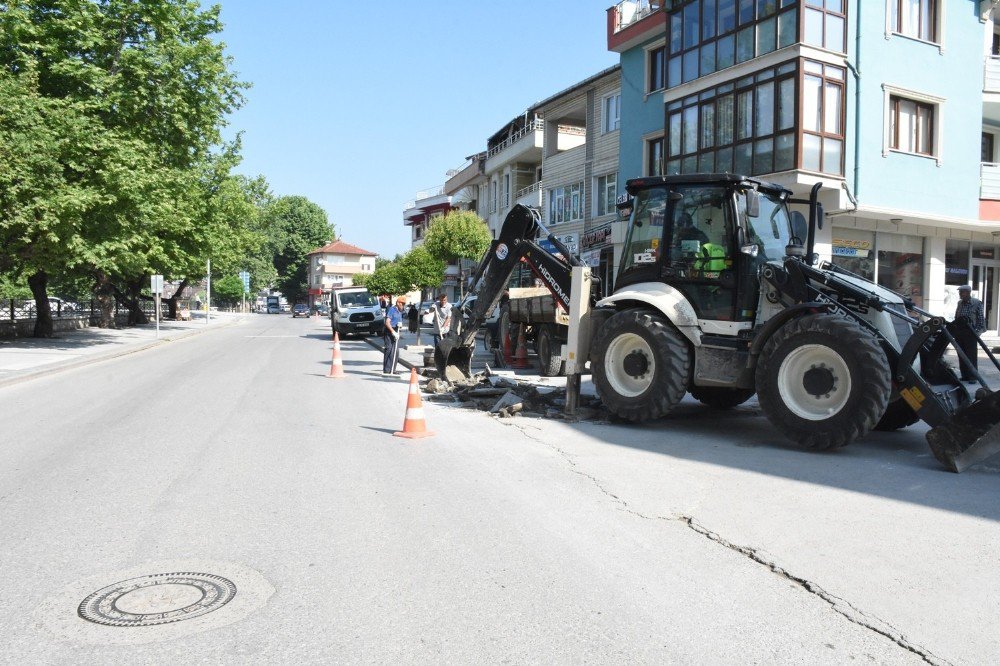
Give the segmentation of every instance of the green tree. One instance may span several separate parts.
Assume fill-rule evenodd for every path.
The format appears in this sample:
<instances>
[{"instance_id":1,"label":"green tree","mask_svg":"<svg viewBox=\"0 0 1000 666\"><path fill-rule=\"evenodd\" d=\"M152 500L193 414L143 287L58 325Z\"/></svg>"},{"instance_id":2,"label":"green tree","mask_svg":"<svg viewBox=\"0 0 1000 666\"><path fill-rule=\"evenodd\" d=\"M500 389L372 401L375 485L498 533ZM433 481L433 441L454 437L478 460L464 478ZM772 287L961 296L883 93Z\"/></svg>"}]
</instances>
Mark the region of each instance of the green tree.
<instances>
[{"instance_id":1,"label":"green tree","mask_svg":"<svg viewBox=\"0 0 1000 666\"><path fill-rule=\"evenodd\" d=\"M377 260L375 268L372 274L368 276L365 285L371 294L384 294L396 295L408 293L413 287L411 277L402 266L401 257L397 256L395 260Z\"/></svg>"},{"instance_id":2,"label":"green tree","mask_svg":"<svg viewBox=\"0 0 1000 666\"><path fill-rule=\"evenodd\" d=\"M136 297L148 272L178 273L212 255L212 249L202 242L199 253L184 246L188 239L232 242L234 234L219 230L205 203L217 194L219 155L230 165L234 147L222 147L221 131L227 114L240 106L245 87L230 70L223 43L215 37L221 31L218 6L204 9L194 0L10 0L0 14L0 97L14 95L13 105L0 98L0 109L12 111L0 119L0 156L15 155L23 159L16 170L23 175L30 162L41 169L26 181L14 176L19 190L0 204L0 234L13 271L27 275L40 312L35 335L52 335L45 293L49 275L90 275L108 321L112 291ZM35 157L23 158L30 145L40 148Z\"/></svg>"},{"instance_id":3,"label":"green tree","mask_svg":"<svg viewBox=\"0 0 1000 666\"><path fill-rule=\"evenodd\" d=\"M307 253L328 243L335 235L335 228L328 220L326 212L316 204L301 196L285 196L277 199L263 211L265 229L268 236L268 246L277 275L276 286L290 303L306 300L308 292L308 260Z\"/></svg>"},{"instance_id":4,"label":"green tree","mask_svg":"<svg viewBox=\"0 0 1000 666\"><path fill-rule=\"evenodd\" d=\"M419 289L422 293L439 288L444 279L446 265L444 261L435 257L423 246L417 246L398 259L399 270L412 286L408 291L414 288Z\"/></svg>"},{"instance_id":5,"label":"green tree","mask_svg":"<svg viewBox=\"0 0 1000 666\"><path fill-rule=\"evenodd\" d=\"M237 275L229 275L217 281L213 281L212 286L212 301L224 306L233 306L241 303L243 298L244 293L242 280Z\"/></svg>"},{"instance_id":6,"label":"green tree","mask_svg":"<svg viewBox=\"0 0 1000 666\"><path fill-rule=\"evenodd\" d=\"M472 211L451 211L442 218L433 222L427 231L423 245L432 256L443 261L460 261L464 259L479 260L490 246L492 239L491 233L483 220ZM460 293L464 291L463 277L460 273Z\"/></svg>"}]
</instances>

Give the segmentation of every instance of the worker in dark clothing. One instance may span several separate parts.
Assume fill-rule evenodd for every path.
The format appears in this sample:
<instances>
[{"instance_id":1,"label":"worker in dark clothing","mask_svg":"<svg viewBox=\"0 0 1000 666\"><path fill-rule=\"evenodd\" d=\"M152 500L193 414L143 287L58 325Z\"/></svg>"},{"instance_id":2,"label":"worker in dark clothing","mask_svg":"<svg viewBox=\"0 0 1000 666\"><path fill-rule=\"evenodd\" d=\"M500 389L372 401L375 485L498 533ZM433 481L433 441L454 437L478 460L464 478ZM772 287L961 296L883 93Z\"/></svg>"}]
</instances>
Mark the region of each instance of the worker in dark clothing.
<instances>
[{"instance_id":1,"label":"worker in dark clothing","mask_svg":"<svg viewBox=\"0 0 1000 666\"><path fill-rule=\"evenodd\" d=\"M398 345L406 301L404 297L398 297L394 306L389 308L386 315L383 334L384 350L383 368L382 376L395 376L398 357Z\"/></svg>"},{"instance_id":2,"label":"worker in dark clothing","mask_svg":"<svg viewBox=\"0 0 1000 666\"><path fill-rule=\"evenodd\" d=\"M411 303L407 311L408 327L408 331L411 333L417 333L419 330L419 312L417 306Z\"/></svg>"},{"instance_id":3,"label":"worker in dark clothing","mask_svg":"<svg viewBox=\"0 0 1000 666\"><path fill-rule=\"evenodd\" d=\"M983 304L980 300L971 297L972 288L968 284L958 288L960 299L956 309L954 320L948 326L958 346L971 362L971 368L964 362L960 363L962 379L968 383L975 383L974 371L978 370L978 336L985 332L986 328Z\"/></svg>"}]
</instances>

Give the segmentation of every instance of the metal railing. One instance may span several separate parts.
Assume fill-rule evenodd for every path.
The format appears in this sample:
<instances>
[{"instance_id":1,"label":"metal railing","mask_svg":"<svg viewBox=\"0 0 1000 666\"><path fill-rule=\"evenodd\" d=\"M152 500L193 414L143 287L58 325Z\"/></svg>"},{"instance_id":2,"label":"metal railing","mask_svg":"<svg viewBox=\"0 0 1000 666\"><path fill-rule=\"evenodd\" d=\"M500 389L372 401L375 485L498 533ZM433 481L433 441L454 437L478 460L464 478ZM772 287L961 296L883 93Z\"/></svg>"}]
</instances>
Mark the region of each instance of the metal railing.
<instances>
[{"instance_id":1,"label":"metal railing","mask_svg":"<svg viewBox=\"0 0 1000 666\"><path fill-rule=\"evenodd\" d=\"M538 190L542 181L538 181L528 186L523 188L522 188L515 193L515 200L519 199L529 194Z\"/></svg>"},{"instance_id":2,"label":"metal railing","mask_svg":"<svg viewBox=\"0 0 1000 666\"><path fill-rule=\"evenodd\" d=\"M49 304L53 320L62 319L75 319L95 317L101 315L101 308L96 300L89 299L63 300ZM13 322L27 320L33 320L37 318L37 309L35 299L2 299L0 303L0 321ZM154 301L142 299L139 303L141 310L150 317L154 316L155 306ZM113 299L113 315L126 314L128 307L117 299ZM165 301L161 301L161 317L167 314L169 310Z\"/></svg>"},{"instance_id":3,"label":"metal railing","mask_svg":"<svg viewBox=\"0 0 1000 666\"><path fill-rule=\"evenodd\" d=\"M1000 93L1000 56L987 56L985 60L984 69L984 92L989 93Z\"/></svg>"},{"instance_id":4,"label":"metal railing","mask_svg":"<svg viewBox=\"0 0 1000 666\"><path fill-rule=\"evenodd\" d=\"M513 145L526 135L535 131L543 129L543 121L539 120L533 120L524 127L511 135L488 151L487 155L488 159L497 155Z\"/></svg>"},{"instance_id":5,"label":"metal railing","mask_svg":"<svg viewBox=\"0 0 1000 666\"><path fill-rule=\"evenodd\" d=\"M624 0L615 5L616 18L615 29L616 33L635 23L663 7L665 0Z\"/></svg>"},{"instance_id":6,"label":"metal railing","mask_svg":"<svg viewBox=\"0 0 1000 666\"><path fill-rule=\"evenodd\" d=\"M1000 164L996 163L981 163L981 183L980 198L986 200L1000 200Z\"/></svg>"}]
</instances>

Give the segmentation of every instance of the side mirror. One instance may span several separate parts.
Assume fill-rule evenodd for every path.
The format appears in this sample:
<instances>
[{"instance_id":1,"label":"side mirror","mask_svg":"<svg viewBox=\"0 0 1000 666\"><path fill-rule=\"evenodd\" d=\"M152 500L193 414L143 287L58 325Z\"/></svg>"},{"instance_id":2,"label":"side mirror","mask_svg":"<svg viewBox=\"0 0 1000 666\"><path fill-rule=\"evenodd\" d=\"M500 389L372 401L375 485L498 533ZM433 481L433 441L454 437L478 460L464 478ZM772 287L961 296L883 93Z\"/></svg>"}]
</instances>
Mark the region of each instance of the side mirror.
<instances>
[{"instance_id":1,"label":"side mirror","mask_svg":"<svg viewBox=\"0 0 1000 666\"><path fill-rule=\"evenodd\" d=\"M756 244L752 244L750 245L745 245L741 246L740 251L742 254L747 255L753 258L757 257L759 253L759 246Z\"/></svg>"},{"instance_id":2,"label":"side mirror","mask_svg":"<svg viewBox=\"0 0 1000 666\"><path fill-rule=\"evenodd\" d=\"M755 190L751 189L746 191L746 209L748 217L753 218L759 217L760 213L760 204L759 193Z\"/></svg>"},{"instance_id":3,"label":"side mirror","mask_svg":"<svg viewBox=\"0 0 1000 666\"><path fill-rule=\"evenodd\" d=\"M791 229L793 237L802 244L808 235L808 224L804 215L798 211L792 211L790 214Z\"/></svg>"}]
</instances>

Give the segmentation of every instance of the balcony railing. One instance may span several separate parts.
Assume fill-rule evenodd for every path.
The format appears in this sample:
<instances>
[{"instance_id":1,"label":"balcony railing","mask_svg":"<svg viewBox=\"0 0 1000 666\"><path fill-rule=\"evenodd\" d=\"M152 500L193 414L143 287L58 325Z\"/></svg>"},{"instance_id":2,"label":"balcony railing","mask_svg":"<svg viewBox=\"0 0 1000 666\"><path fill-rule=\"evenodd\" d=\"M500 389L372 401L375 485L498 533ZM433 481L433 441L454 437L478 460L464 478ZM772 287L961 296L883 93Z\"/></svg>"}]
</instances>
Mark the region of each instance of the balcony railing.
<instances>
[{"instance_id":1,"label":"balcony railing","mask_svg":"<svg viewBox=\"0 0 1000 666\"><path fill-rule=\"evenodd\" d=\"M665 0L624 0L615 6L616 16L615 32L617 33L663 7Z\"/></svg>"},{"instance_id":2,"label":"balcony railing","mask_svg":"<svg viewBox=\"0 0 1000 666\"><path fill-rule=\"evenodd\" d=\"M985 59L984 76L984 92L991 93L1000 93L1000 56L990 56Z\"/></svg>"},{"instance_id":3,"label":"balcony railing","mask_svg":"<svg viewBox=\"0 0 1000 666\"><path fill-rule=\"evenodd\" d=\"M981 189L980 198L986 200L1000 200L1000 164L996 163L981 163Z\"/></svg>"},{"instance_id":4,"label":"balcony railing","mask_svg":"<svg viewBox=\"0 0 1000 666\"><path fill-rule=\"evenodd\" d=\"M523 137L537 130L543 130L543 122L540 120L534 120L521 129L510 136L489 150L487 157L491 158L497 155L513 145Z\"/></svg>"},{"instance_id":5,"label":"balcony railing","mask_svg":"<svg viewBox=\"0 0 1000 666\"><path fill-rule=\"evenodd\" d=\"M538 181L526 187L522 188L515 193L515 200L521 199L523 197L529 194L538 190L541 183L542 182Z\"/></svg>"}]
</instances>

